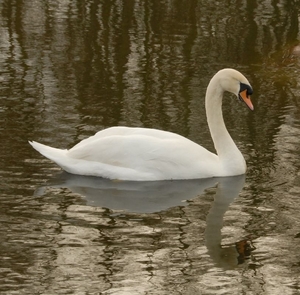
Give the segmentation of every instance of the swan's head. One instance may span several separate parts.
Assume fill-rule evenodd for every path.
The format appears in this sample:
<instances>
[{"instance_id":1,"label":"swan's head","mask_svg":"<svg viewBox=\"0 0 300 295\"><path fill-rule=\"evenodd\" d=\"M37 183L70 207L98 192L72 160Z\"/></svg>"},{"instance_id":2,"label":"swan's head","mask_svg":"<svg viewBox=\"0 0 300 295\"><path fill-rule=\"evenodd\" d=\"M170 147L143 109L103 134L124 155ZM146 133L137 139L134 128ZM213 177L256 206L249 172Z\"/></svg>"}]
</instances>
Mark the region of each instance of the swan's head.
<instances>
[{"instance_id":1,"label":"swan's head","mask_svg":"<svg viewBox=\"0 0 300 295\"><path fill-rule=\"evenodd\" d=\"M221 86L222 87L224 91L228 91L235 94L241 101L245 102L246 105L252 110L254 110L254 108L250 98L250 94L251 96L253 92L253 90L249 82L244 75L239 72L239 71L232 69L224 69L219 71L216 75L219 77Z\"/></svg>"}]
</instances>

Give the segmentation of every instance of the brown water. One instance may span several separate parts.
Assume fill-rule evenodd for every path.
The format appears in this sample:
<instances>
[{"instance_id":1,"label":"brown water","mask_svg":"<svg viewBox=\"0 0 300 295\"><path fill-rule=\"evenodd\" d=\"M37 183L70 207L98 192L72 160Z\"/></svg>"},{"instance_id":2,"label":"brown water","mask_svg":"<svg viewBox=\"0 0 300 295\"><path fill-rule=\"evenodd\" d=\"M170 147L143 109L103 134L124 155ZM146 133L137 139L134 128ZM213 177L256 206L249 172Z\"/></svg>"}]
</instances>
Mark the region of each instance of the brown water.
<instances>
[{"instance_id":1,"label":"brown water","mask_svg":"<svg viewBox=\"0 0 300 295\"><path fill-rule=\"evenodd\" d=\"M0 180L0 294L270 294L300 294L300 75L299 2L290 0L263 1L91 1L68 1L0 0ZM179 133L213 150L204 112L204 93L211 76L222 67L233 67L245 73L254 88L253 100L255 111L251 112L228 95L224 102L224 117L229 131L247 160L248 170L245 177L192 181L141 183L117 183L95 178L77 177L62 173L57 166L42 157L28 145L27 140L34 140L65 149L104 128L115 125L154 127Z\"/></svg>"}]
</instances>

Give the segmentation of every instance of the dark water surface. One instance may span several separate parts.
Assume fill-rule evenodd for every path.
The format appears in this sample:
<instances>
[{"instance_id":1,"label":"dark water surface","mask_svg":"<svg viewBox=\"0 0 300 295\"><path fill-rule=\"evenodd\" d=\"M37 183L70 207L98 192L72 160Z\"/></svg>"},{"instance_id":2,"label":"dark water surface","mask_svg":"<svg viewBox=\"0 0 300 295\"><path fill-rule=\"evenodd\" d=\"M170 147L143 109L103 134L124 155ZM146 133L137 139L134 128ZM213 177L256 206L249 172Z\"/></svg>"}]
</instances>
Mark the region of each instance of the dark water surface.
<instances>
[{"instance_id":1,"label":"dark water surface","mask_svg":"<svg viewBox=\"0 0 300 295\"><path fill-rule=\"evenodd\" d=\"M0 0L0 213L0 294L7 294L273 294L300 294L300 61L299 2L290 0L263 1L120 1L73 1ZM34 140L60 148L68 148L99 130L115 125L151 127L172 131L186 136L213 151L213 146L207 126L204 107L205 90L212 75L222 67L233 67L244 73L254 88L253 102L256 109L252 113L228 94L223 102L224 117L229 131L247 160L248 168L246 176L207 180L142 183L113 182L101 179L75 176L62 173L56 165L45 159L30 147L27 141Z\"/></svg>"}]
</instances>

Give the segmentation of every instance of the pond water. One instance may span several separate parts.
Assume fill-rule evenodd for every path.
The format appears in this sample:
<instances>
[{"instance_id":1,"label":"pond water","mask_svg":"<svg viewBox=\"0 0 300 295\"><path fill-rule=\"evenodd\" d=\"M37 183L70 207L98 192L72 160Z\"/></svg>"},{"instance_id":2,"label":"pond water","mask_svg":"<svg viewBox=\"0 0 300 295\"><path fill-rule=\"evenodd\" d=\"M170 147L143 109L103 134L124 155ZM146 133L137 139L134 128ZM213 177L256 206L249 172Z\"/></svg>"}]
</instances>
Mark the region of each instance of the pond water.
<instances>
[{"instance_id":1,"label":"pond water","mask_svg":"<svg viewBox=\"0 0 300 295\"><path fill-rule=\"evenodd\" d=\"M7 294L291 294L300 294L300 63L299 2L291 0L192 1L111 1L97 0L75 1L0 0L0 180L0 294ZM224 118L228 129L247 161L248 169L245 176L190 181L142 182L114 182L98 178L74 176L64 173L54 164L41 156L27 143L30 139L61 148L69 148L81 140L104 128L116 125L151 127L176 132L214 151L207 125L204 107L205 90L212 75L223 67L237 68L248 78L254 89L252 100L255 108L253 112L227 94L223 104Z\"/></svg>"}]
</instances>

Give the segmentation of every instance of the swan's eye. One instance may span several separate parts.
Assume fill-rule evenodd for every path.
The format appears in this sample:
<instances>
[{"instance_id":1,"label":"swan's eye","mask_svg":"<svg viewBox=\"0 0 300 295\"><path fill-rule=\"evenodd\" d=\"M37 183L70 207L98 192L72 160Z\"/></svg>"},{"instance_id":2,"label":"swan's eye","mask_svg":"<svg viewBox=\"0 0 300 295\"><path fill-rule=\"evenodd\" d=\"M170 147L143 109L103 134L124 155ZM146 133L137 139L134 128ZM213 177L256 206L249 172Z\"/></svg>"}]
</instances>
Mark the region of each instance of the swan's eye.
<instances>
[{"instance_id":1,"label":"swan's eye","mask_svg":"<svg viewBox=\"0 0 300 295\"><path fill-rule=\"evenodd\" d=\"M238 96L241 101L245 102L248 107L252 110L254 110L254 108L251 101L250 96L251 94L252 96L253 91L250 85L242 83L240 83L240 90Z\"/></svg>"},{"instance_id":2,"label":"swan's eye","mask_svg":"<svg viewBox=\"0 0 300 295\"><path fill-rule=\"evenodd\" d=\"M247 97L253 94L253 90L252 90L251 86L248 85L241 82L240 83L240 89L239 93L240 93L246 90L246 95Z\"/></svg>"}]
</instances>

